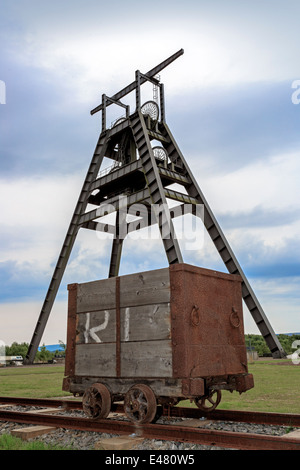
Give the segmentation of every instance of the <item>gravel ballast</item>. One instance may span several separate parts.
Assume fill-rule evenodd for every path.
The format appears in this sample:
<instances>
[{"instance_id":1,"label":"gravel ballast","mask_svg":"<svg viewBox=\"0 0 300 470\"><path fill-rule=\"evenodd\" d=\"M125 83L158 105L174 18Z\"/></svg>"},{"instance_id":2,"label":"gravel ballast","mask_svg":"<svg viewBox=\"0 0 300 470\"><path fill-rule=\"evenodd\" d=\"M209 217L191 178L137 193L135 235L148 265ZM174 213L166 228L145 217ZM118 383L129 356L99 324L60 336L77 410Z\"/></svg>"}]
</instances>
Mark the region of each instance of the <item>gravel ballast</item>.
<instances>
[{"instance_id":1,"label":"gravel ballast","mask_svg":"<svg viewBox=\"0 0 300 470\"><path fill-rule=\"evenodd\" d=\"M81 431L60 428L50 433L39 436L35 440L41 441L46 444L57 445L71 449L78 450L95 450L100 440L116 436L112 434ZM211 429L224 431L250 433L281 436L285 435L293 429L284 426L266 425L262 424L242 423L223 421L208 421L207 424L202 423L201 429ZM158 451L169 450L173 451L192 450L221 450L221 447L169 441L150 439L144 439L141 441L139 440L135 448L137 450L149 450ZM29 424L21 424L10 422L0 422L0 434L10 434L12 430L30 426ZM161 417L156 424L172 424L176 421L179 425L185 419L181 418L171 418ZM76 417L86 417L81 411L74 410L72 411L61 411L61 413ZM24 407L9 407L6 409L17 411L24 411ZM122 415L114 414L111 419L127 419ZM26 407L27 412L33 410L33 408Z\"/></svg>"}]
</instances>

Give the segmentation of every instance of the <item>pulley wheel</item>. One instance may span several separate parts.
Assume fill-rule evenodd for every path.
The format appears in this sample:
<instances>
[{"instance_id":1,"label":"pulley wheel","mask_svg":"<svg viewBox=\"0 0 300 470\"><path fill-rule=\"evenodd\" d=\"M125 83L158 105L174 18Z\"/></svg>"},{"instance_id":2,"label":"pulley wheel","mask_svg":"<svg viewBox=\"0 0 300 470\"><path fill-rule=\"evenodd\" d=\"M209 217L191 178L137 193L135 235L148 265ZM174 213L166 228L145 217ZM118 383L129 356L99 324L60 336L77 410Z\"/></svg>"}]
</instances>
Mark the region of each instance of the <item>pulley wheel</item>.
<instances>
[{"instance_id":1,"label":"pulley wheel","mask_svg":"<svg viewBox=\"0 0 300 470\"><path fill-rule=\"evenodd\" d=\"M151 119L155 121L158 119L159 113L159 108L156 102L154 101L148 101L144 103L141 108L141 113L144 115L149 115Z\"/></svg>"},{"instance_id":2,"label":"pulley wheel","mask_svg":"<svg viewBox=\"0 0 300 470\"><path fill-rule=\"evenodd\" d=\"M199 397L195 398L195 403L199 409L203 411L208 412L212 411L217 407L221 400L221 391L219 390L211 390L208 395L206 395Z\"/></svg>"},{"instance_id":3,"label":"pulley wheel","mask_svg":"<svg viewBox=\"0 0 300 470\"><path fill-rule=\"evenodd\" d=\"M151 388L149 386L142 384L138 384L131 387L125 396L124 403L124 410L127 417L133 422L140 424L148 423L154 420L157 410L157 403L155 395Z\"/></svg>"},{"instance_id":4,"label":"pulley wheel","mask_svg":"<svg viewBox=\"0 0 300 470\"><path fill-rule=\"evenodd\" d=\"M111 409L111 396L109 391L106 386L100 383L95 383L85 391L83 396L82 403L83 409L86 414L89 418L96 419L103 419L107 417Z\"/></svg>"},{"instance_id":5,"label":"pulley wheel","mask_svg":"<svg viewBox=\"0 0 300 470\"><path fill-rule=\"evenodd\" d=\"M113 127L115 127L122 122L123 122L127 119L125 117L121 117L119 118L113 123Z\"/></svg>"},{"instance_id":6,"label":"pulley wheel","mask_svg":"<svg viewBox=\"0 0 300 470\"><path fill-rule=\"evenodd\" d=\"M168 155L166 151L163 147L157 146L156 146L152 148L154 155L154 157L158 159L163 160L163 161L168 159Z\"/></svg>"}]
</instances>

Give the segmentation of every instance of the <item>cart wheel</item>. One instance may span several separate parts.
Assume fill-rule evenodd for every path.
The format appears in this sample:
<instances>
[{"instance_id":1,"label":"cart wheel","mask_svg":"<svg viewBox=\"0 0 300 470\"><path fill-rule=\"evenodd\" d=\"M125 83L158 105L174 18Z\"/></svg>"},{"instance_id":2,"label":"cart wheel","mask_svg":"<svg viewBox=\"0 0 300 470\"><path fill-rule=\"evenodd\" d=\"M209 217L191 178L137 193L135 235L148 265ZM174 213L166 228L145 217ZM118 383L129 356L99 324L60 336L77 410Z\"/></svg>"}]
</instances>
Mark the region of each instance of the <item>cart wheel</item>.
<instances>
[{"instance_id":1,"label":"cart wheel","mask_svg":"<svg viewBox=\"0 0 300 470\"><path fill-rule=\"evenodd\" d=\"M87 416L93 419L103 419L107 417L111 409L111 396L109 391L106 386L100 383L95 383L90 387L86 390L83 396L82 403L83 409Z\"/></svg>"},{"instance_id":2,"label":"cart wheel","mask_svg":"<svg viewBox=\"0 0 300 470\"><path fill-rule=\"evenodd\" d=\"M212 411L217 407L221 400L221 391L219 390L213 390L207 395L195 398L195 402L198 408L202 410L203 411L208 412Z\"/></svg>"},{"instance_id":3,"label":"cart wheel","mask_svg":"<svg viewBox=\"0 0 300 470\"><path fill-rule=\"evenodd\" d=\"M157 404L155 394L149 386L142 384L138 384L131 387L125 396L124 403L124 410L127 417L132 421L141 424L152 422L154 420L157 410Z\"/></svg>"}]
</instances>

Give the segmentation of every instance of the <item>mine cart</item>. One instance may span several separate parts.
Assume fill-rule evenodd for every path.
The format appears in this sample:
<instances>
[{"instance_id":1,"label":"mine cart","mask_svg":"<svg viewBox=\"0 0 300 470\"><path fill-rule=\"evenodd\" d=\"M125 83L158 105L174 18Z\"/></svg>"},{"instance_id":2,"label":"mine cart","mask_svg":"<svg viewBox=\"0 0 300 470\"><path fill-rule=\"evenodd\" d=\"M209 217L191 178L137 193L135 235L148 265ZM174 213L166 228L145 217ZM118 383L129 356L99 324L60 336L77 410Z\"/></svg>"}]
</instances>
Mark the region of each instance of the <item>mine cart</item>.
<instances>
[{"instance_id":1,"label":"mine cart","mask_svg":"<svg viewBox=\"0 0 300 470\"><path fill-rule=\"evenodd\" d=\"M90 418L104 418L108 416L113 402L124 400L124 412L131 421L142 423L153 421L157 413L157 406L165 404L174 405L184 399L193 399L199 408L208 411L215 409L221 398L221 390L244 392L253 387L253 376L248 373L242 310L241 278L237 275L227 274L180 263L166 268L79 284L68 285L69 294L66 363L63 389L77 395L83 395L83 408Z\"/></svg>"}]
</instances>

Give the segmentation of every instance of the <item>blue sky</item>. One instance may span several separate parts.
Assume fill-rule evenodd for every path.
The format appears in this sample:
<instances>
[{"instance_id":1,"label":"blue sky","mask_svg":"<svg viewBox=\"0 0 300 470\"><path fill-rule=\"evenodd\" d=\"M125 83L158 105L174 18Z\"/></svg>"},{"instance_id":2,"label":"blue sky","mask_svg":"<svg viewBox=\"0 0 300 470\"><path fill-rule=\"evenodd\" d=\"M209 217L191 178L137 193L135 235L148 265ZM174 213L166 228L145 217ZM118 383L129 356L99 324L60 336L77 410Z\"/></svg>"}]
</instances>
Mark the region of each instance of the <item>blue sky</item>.
<instances>
[{"instance_id":1,"label":"blue sky","mask_svg":"<svg viewBox=\"0 0 300 470\"><path fill-rule=\"evenodd\" d=\"M147 71L183 47L185 54L161 73L161 80L165 85L167 122L261 303L276 333L299 331L300 230L300 104L293 103L292 94L298 92L291 84L300 79L299 56L299 1L264 0L248 2L230 1L154 1L150 4L133 0L104 2L95 0L75 1L0 0L0 79L5 85L5 101L2 87L0 91L0 205L1 215L0 250L0 339L8 344L14 341L30 341L67 228L100 131L100 115L90 116L90 110L100 103L102 93L112 95L133 80L135 70ZM42 342L49 344L65 340L67 284L107 277L111 240L88 231L80 231ZM127 240L124 245L121 274L163 267L168 264L161 243L157 240ZM184 253L185 261L209 268L226 270L204 232L200 249ZM245 332L257 332L256 326L245 308Z\"/></svg>"}]
</instances>

